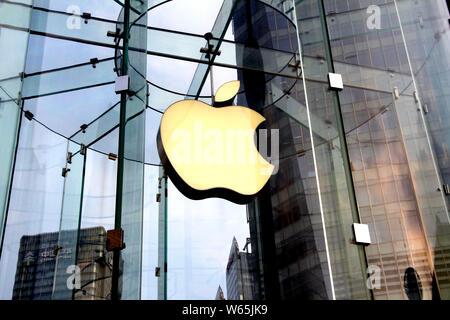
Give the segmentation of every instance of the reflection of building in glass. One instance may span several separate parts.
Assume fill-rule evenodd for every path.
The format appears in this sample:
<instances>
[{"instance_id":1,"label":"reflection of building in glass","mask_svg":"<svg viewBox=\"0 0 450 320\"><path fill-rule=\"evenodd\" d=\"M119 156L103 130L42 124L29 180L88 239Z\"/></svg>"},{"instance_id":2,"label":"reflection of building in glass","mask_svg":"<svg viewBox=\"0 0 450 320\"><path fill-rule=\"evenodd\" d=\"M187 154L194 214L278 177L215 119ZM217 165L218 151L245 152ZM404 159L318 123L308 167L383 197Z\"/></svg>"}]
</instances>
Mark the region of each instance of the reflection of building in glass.
<instances>
[{"instance_id":1,"label":"reflection of building in glass","mask_svg":"<svg viewBox=\"0 0 450 320\"><path fill-rule=\"evenodd\" d=\"M96 228L81 229L79 233L80 244L78 252L71 247L58 246L59 233L55 232L22 237L21 241L13 294L13 299L22 300L47 300L57 297L69 296L76 300L108 299L111 287L111 271L112 255L106 251L106 232L101 226ZM73 291L68 287L68 283L75 285L74 269L68 271L60 285L55 284L55 272L57 264L66 267L72 266L78 253L78 265L80 272L80 288L75 287ZM65 239L77 239L78 231L62 231Z\"/></svg>"},{"instance_id":2,"label":"reflection of building in glass","mask_svg":"<svg viewBox=\"0 0 450 320\"><path fill-rule=\"evenodd\" d=\"M253 248L258 255L261 293L263 297L280 297L284 299L363 299L372 297L376 299L409 299L415 289L404 292L404 277L407 270L414 269L420 280L422 298L448 297L448 261L441 243L448 243L449 231L435 226L435 218L440 218L448 226L448 203L440 181L447 183L448 156L446 139L449 126L446 103L442 97L448 94L439 82L448 83L450 72L448 65L448 41L447 8L443 1L433 1L423 4L412 1L399 1L380 4L383 30L366 29L367 11L363 1L324 1L323 11L319 0L306 0L297 4L296 10L302 47L307 100L301 80L291 89L289 99L275 102L274 106L262 110L268 128L280 128L280 170L256 202L249 205L249 217ZM236 40L256 48L265 47L291 51L297 48L296 36L291 33L292 25L284 23L281 14L269 10L259 3L238 6L233 22ZM274 92L283 90L280 84L259 73L240 72L239 76L252 96L246 99L250 107L268 105ZM370 226L372 244L364 248L354 245L350 225L357 220ZM381 287L369 292L365 286L367 265L380 267ZM345 87L339 94L330 92L326 74L333 69L343 76ZM286 3L277 7L294 19L292 6ZM256 65L270 65L271 59L255 57ZM265 82L265 90L256 90L251 84ZM237 50L237 59L248 59L246 53ZM409 51L411 66L407 58L405 44ZM440 167L434 167L434 154ZM312 130L314 141L312 145L309 126ZM401 18L403 29L398 26ZM320 189L316 188L316 176Z\"/></svg>"},{"instance_id":3,"label":"reflection of building in glass","mask_svg":"<svg viewBox=\"0 0 450 320\"><path fill-rule=\"evenodd\" d=\"M225 300L224 294L222 289L221 286L219 286L216 294L215 300Z\"/></svg>"},{"instance_id":4,"label":"reflection of building in glass","mask_svg":"<svg viewBox=\"0 0 450 320\"><path fill-rule=\"evenodd\" d=\"M261 73L239 72L239 77L244 85L249 107L255 107L263 111L266 121L263 125L271 129L279 129L280 143L280 158L279 170L276 176L272 177L257 203L249 205L249 218L253 252L258 252L261 279L261 294L263 298L276 298L280 296L280 287L284 288L281 294L283 298L295 297L300 298L325 297L321 292L325 289L321 274L321 267L318 257L316 238L306 204L305 189L302 183L302 174L299 168L299 161L294 157L287 157L303 149L302 145L306 142L302 137L303 128L279 108L275 106L263 109L272 102L272 96L268 92L287 91L295 84L284 79L279 81ZM246 43L256 51L259 46L294 51L297 46L294 25L290 23L279 13L257 2L248 3L239 7L233 19L233 28L236 41ZM288 272L288 268L294 263L302 264L302 268ZM246 52L237 52L237 59L246 59ZM303 285L306 281L315 285L315 289ZM258 64L267 63L268 59L260 57ZM289 226L289 232L283 231Z\"/></svg>"},{"instance_id":5,"label":"reflection of building in glass","mask_svg":"<svg viewBox=\"0 0 450 320\"><path fill-rule=\"evenodd\" d=\"M438 267L432 263L441 250L436 238L449 239L449 230L437 229L435 225L436 218L448 221L448 201L442 189L442 183L448 183L448 156L440 151L446 144L442 137L448 137L448 116L444 110L449 108L442 100L442 95L448 95L439 82L449 80L448 56L442 55L442 50L448 49L448 24L441 18L449 14L444 1L400 1L380 4L381 14L381 30L366 30L367 13L362 0L347 4L337 1L326 1L325 5L333 62L337 70L347 81L355 84L354 88L346 88L339 94L357 202L361 221L369 225L375 242L366 248L367 264L380 266L382 275L382 287L372 292L375 298L406 299L402 281L407 270L415 270L421 286L420 297L424 299L435 298L435 293L439 291L442 298L449 298L447 280L438 274ZM318 12L313 9L302 13L302 25L308 29L312 28L310 17ZM310 42L305 47L305 53L312 56L320 53L321 47ZM447 44L441 35L447 32ZM441 64L448 66L441 69L435 67ZM439 126L434 120L439 113ZM355 87L363 82L361 89ZM326 107L319 112L327 112Z\"/></svg>"},{"instance_id":6,"label":"reflection of building in glass","mask_svg":"<svg viewBox=\"0 0 450 320\"><path fill-rule=\"evenodd\" d=\"M255 300L259 299L258 290L256 283L256 261L254 255L251 253L239 251L237 240L234 237L233 239L226 271L227 299L230 300ZM219 289L221 291L220 286Z\"/></svg>"}]
</instances>

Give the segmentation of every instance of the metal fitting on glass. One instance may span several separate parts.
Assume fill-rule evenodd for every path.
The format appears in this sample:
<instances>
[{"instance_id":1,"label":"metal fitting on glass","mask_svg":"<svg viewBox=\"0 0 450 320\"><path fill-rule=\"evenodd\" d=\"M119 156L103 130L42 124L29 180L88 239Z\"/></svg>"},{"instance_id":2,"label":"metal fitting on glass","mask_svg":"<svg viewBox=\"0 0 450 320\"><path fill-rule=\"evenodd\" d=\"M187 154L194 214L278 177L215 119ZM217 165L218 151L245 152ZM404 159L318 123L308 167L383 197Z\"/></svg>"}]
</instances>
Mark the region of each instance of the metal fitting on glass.
<instances>
[{"instance_id":1,"label":"metal fitting on glass","mask_svg":"<svg viewBox=\"0 0 450 320\"><path fill-rule=\"evenodd\" d=\"M328 77L330 89L337 90L343 90L343 84L342 75L337 73L328 73Z\"/></svg>"},{"instance_id":2,"label":"metal fitting on glass","mask_svg":"<svg viewBox=\"0 0 450 320\"><path fill-rule=\"evenodd\" d=\"M395 99L399 99L399 95L400 96L398 87L394 87L393 90L393 92Z\"/></svg>"},{"instance_id":3,"label":"metal fitting on glass","mask_svg":"<svg viewBox=\"0 0 450 320\"><path fill-rule=\"evenodd\" d=\"M72 152L68 152L67 154L66 161L69 165L70 164L72 163L72 156L73 156Z\"/></svg>"},{"instance_id":4,"label":"metal fitting on glass","mask_svg":"<svg viewBox=\"0 0 450 320\"><path fill-rule=\"evenodd\" d=\"M91 65L92 63L93 68L96 68L96 64L100 63L99 62L98 58L94 58L90 59L90 61Z\"/></svg>"},{"instance_id":5,"label":"metal fitting on glass","mask_svg":"<svg viewBox=\"0 0 450 320\"><path fill-rule=\"evenodd\" d=\"M85 155L86 153L86 146L83 144L81 144L80 147L80 153L81 155Z\"/></svg>"},{"instance_id":6,"label":"metal fitting on glass","mask_svg":"<svg viewBox=\"0 0 450 320\"><path fill-rule=\"evenodd\" d=\"M91 14L89 13L84 12L81 17L84 19L84 23L87 24L88 24L88 20L91 19Z\"/></svg>"},{"instance_id":7,"label":"metal fitting on glass","mask_svg":"<svg viewBox=\"0 0 450 320\"><path fill-rule=\"evenodd\" d=\"M68 168L62 168L62 176L65 177L67 176L67 173L71 170Z\"/></svg>"},{"instance_id":8,"label":"metal fitting on glass","mask_svg":"<svg viewBox=\"0 0 450 320\"><path fill-rule=\"evenodd\" d=\"M361 244L366 245L371 244L371 239L369 230L369 226L367 224L353 223L354 239L356 244Z\"/></svg>"},{"instance_id":9,"label":"metal fitting on glass","mask_svg":"<svg viewBox=\"0 0 450 320\"><path fill-rule=\"evenodd\" d=\"M80 128L82 131L82 133L85 133L87 128L88 128L88 125L86 124L82 124L80 127Z\"/></svg>"},{"instance_id":10,"label":"metal fitting on glass","mask_svg":"<svg viewBox=\"0 0 450 320\"><path fill-rule=\"evenodd\" d=\"M124 75L126 76L121 76L116 78L115 83L115 90L116 94L127 93L128 93L129 89L130 79L128 75Z\"/></svg>"},{"instance_id":11,"label":"metal fitting on glass","mask_svg":"<svg viewBox=\"0 0 450 320\"><path fill-rule=\"evenodd\" d=\"M34 114L27 110L24 112L24 116L30 121L33 120L34 116Z\"/></svg>"},{"instance_id":12,"label":"metal fitting on glass","mask_svg":"<svg viewBox=\"0 0 450 320\"><path fill-rule=\"evenodd\" d=\"M109 153L108 157L110 161L111 160L113 161L117 160L117 155L113 153Z\"/></svg>"}]
</instances>

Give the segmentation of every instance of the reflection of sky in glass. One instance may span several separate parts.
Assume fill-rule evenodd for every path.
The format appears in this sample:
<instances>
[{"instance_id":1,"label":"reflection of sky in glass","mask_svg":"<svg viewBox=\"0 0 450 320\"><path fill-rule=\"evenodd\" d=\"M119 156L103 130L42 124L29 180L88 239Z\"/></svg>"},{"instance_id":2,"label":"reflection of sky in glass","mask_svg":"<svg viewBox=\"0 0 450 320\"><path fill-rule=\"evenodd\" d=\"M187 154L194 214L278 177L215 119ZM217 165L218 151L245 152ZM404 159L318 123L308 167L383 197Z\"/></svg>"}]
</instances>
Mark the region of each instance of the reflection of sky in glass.
<instances>
[{"instance_id":1,"label":"reflection of sky in glass","mask_svg":"<svg viewBox=\"0 0 450 320\"><path fill-rule=\"evenodd\" d=\"M225 272L230 246L234 235L242 245L249 234L246 218L245 207L220 199L211 199L199 201L193 201L185 198L170 182L169 186L168 215L168 299L214 299L218 286L226 289ZM149 14L149 26L194 33L202 35L211 30L223 1L197 1L175 1L161 6ZM181 93L187 92L197 66L193 63L149 56L148 63L147 78L156 84ZM156 295L156 279L154 275L156 240L156 228L149 225L156 225L156 218L149 215L147 202L144 226L144 243L150 246L144 246L143 298L155 299ZM224 82L237 79L236 71L215 67L214 72L215 90ZM147 158L157 160L156 147L148 147L156 141L153 139L147 142ZM209 76L201 95L210 95ZM153 104L150 96L150 106L160 109L168 106ZM146 173L159 174L157 169L146 168ZM153 114L149 116L156 118L159 126L160 116ZM147 127L154 121L147 116ZM151 130L156 138L156 124ZM228 31L227 38L232 35ZM152 178L146 178L147 183Z\"/></svg>"},{"instance_id":2,"label":"reflection of sky in glass","mask_svg":"<svg viewBox=\"0 0 450 320\"><path fill-rule=\"evenodd\" d=\"M216 199L193 201L186 199L170 182L168 206L168 299L214 299L219 284L225 290L225 270L233 235L243 245L249 232L246 221L245 206L236 205L224 200ZM59 227L64 180L61 176L61 170L65 165L66 141L36 123L24 120L22 126L3 253L0 263L0 299L10 299L12 291L21 236L57 231ZM36 118L61 134L70 136L77 131L82 124L90 122L116 103L119 98L113 91L113 86L109 85L29 100L25 104L25 108L33 112ZM87 157L83 205L82 228L102 225L106 229L113 229L117 162L109 161L105 155L89 150ZM99 47L32 35L26 72L29 73L86 62L95 57L100 59L114 56L113 49ZM177 0L159 7L149 14L149 25L203 35L211 30L222 1L200 0ZM158 204L156 198L159 171L159 167L145 166L144 230L142 293L142 299L156 299L157 233ZM197 64L152 56L148 56L147 78L158 85L183 93L187 92ZM76 1L82 12L90 12L93 16L116 20L121 7L112 1L96 0ZM146 115L146 162L159 163L155 141L161 115L148 109ZM50 80L71 88L76 79L92 81L92 74L103 69L88 67L70 77L54 74ZM92 147L98 151L117 153L117 129ZM234 69L214 68L215 91L222 83L238 78ZM163 110L171 103L155 94L149 102L152 107ZM66 11L73 1L50 0L48 7L57 10ZM108 69L104 75L107 82L115 77L113 71ZM210 95L209 77L201 94ZM45 0L35 0L35 6L47 6ZM90 27L82 22L81 29ZM43 89L42 84L32 90ZM232 38L230 30L225 37Z\"/></svg>"}]
</instances>

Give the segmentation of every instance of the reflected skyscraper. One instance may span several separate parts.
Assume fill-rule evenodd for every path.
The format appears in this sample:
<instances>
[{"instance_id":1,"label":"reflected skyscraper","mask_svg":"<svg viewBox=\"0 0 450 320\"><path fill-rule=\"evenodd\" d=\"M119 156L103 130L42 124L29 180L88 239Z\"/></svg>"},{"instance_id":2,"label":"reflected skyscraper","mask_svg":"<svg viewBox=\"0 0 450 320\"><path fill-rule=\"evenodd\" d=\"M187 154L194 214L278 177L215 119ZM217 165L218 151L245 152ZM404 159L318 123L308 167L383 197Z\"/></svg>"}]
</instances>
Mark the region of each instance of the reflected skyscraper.
<instances>
[{"instance_id":1,"label":"reflected skyscraper","mask_svg":"<svg viewBox=\"0 0 450 320\"><path fill-rule=\"evenodd\" d=\"M53 298L65 298L77 300L110 300L111 288L111 272L112 254L106 251L106 231L101 227L97 228L82 229L78 231L64 231L66 239L79 236L79 248L77 252L73 251L71 247L65 247L58 243L59 233L55 232L22 237L14 285L13 300L49 300ZM55 278L56 264L63 265L66 270L66 275L59 283ZM79 262L71 268L75 260Z\"/></svg>"},{"instance_id":2,"label":"reflected skyscraper","mask_svg":"<svg viewBox=\"0 0 450 320\"><path fill-rule=\"evenodd\" d=\"M237 240L233 238L232 244L226 270L227 300L259 300L259 290L257 284L257 272L255 255L247 252L240 252Z\"/></svg>"},{"instance_id":3,"label":"reflected skyscraper","mask_svg":"<svg viewBox=\"0 0 450 320\"><path fill-rule=\"evenodd\" d=\"M381 1L378 5L382 28L371 28L367 22L370 17L365 1L307 1L296 2L296 7L287 1L277 4L278 12L272 11L259 2L247 2L238 7L233 20L234 34L238 42L246 43L251 39L253 47L295 50L300 43L302 51L302 80L287 88L265 76L266 90L259 95L266 122L265 128L280 129L280 161L278 174L271 179L265 191L249 208L249 217L252 245L259 260L260 287L262 297L288 299L410 299L419 289L411 282L415 273L420 284L420 299L448 298L447 272L437 271L443 266L442 245L449 241L449 231L435 225L436 218L448 221L447 141L448 125L445 103L440 97L448 94L439 81L448 82L450 72L448 56L449 33L447 21L448 9L443 1ZM365 247L356 244L351 227L353 221L369 225L372 243ZM328 72L340 73L345 89L337 93L329 88ZM379 268L380 288L372 288L366 285L369 267ZM238 75L250 92L258 74L242 72ZM270 101L276 90L289 93L286 100ZM292 32L296 23L284 22L287 16L298 24L299 40ZM246 59L245 52L237 51L237 59ZM263 65L272 63L265 57L258 62ZM301 60L289 65L298 66ZM405 291L405 284L412 287ZM441 70L436 66L443 62Z\"/></svg>"},{"instance_id":4,"label":"reflected skyscraper","mask_svg":"<svg viewBox=\"0 0 450 320\"><path fill-rule=\"evenodd\" d=\"M225 300L224 294L222 289L221 286L219 286L216 294L215 300Z\"/></svg>"}]
</instances>

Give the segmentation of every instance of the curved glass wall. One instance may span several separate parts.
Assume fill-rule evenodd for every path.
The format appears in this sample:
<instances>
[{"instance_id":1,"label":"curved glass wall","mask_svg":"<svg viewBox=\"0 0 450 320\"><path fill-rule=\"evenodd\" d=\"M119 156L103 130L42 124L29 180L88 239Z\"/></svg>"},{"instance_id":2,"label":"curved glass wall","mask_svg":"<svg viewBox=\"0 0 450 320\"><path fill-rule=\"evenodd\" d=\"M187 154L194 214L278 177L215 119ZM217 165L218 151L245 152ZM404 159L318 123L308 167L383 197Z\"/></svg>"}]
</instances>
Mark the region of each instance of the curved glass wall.
<instances>
[{"instance_id":1,"label":"curved glass wall","mask_svg":"<svg viewBox=\"0 0 450 320\"><path fill-rule=\"evenodd\" d=\"M449 46L448 8L443 0L421 1L404 0L386 1L296 0L283 1L235 0L111 1L15 0L0 2L0 147L4 154L0 161L0 299L59 299L72 300L153 299L446 299L450 298L448 183L448 118ZM160 164L156 141L162 114L171 104L184 99L197 99L211 105L214 92L226 81L241 80L241 87L233 104L253 108L267 119L260 127L269 149L268 156L277 169L259 196L246 206L216 198L198 201L188 199L173 185ZM353 223L367 224L372 242L366 246L355 241ZM123 229L125 247L110 251L111 241L107 231ZM329 72L343 75L343 91L330 90ZM128 92L115 93L118 76L130 76ZM206 32L212 32L210 57L207 52Z\"/></svg>"}]
</instances>

